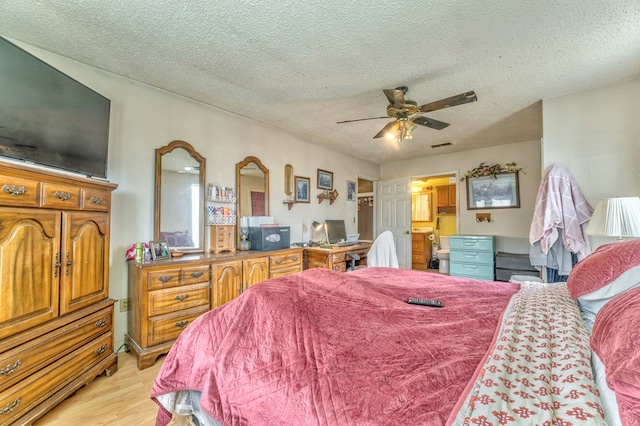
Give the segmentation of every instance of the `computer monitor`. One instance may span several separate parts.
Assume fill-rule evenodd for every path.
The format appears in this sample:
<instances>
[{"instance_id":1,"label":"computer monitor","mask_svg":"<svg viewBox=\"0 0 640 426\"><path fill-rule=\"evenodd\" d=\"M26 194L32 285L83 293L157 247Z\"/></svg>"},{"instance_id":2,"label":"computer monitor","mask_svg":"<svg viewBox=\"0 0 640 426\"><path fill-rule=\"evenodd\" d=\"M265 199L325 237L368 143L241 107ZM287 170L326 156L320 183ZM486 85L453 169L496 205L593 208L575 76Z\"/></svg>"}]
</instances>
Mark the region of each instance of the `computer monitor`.
<instances>
[{"instance_id":1,"label":"computer monitor","mask_svg":"<svg viewBox=\"0 0 640 426\"><path fill-rule=\"evenodd\" d=\"M334 244L340 241L346 241L347 237L345 224L345 220L325 220L325 226L328 244Z\"/></svg>"}]
</instances>

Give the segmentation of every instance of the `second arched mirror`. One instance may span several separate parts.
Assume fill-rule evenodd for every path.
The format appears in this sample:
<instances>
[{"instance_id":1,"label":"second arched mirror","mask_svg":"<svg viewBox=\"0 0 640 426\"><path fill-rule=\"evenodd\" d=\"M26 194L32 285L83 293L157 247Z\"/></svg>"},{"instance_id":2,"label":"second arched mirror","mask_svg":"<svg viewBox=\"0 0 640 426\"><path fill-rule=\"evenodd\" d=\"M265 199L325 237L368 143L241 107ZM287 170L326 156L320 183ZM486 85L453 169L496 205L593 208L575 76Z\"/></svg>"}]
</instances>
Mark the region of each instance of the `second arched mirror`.
<instances>
[{"instance_id":1,"label":"second arched mirror","mask_svg":"<svg viewBox=\"0 0 640 426\"><path fill-rule=\"evenodd\" d=\"M238 198L238 216L269 216L269 171L257 157L249 156L242 161L236 164L236 182Z\"/></svg>"},{"instance_id":2,"label":"second arched mirror","mask_svg":"<svg viewBox=\"0 0 640 426\"><path fill-rule=\"evenodd\" d=\"M185 252L202 252L204 248L204 216L205 160L189 143L182 141L173 141L168 146L156 149L155 192L155 216L154 239L167 241L170 248Z\"/></svg>"}]
</instances>

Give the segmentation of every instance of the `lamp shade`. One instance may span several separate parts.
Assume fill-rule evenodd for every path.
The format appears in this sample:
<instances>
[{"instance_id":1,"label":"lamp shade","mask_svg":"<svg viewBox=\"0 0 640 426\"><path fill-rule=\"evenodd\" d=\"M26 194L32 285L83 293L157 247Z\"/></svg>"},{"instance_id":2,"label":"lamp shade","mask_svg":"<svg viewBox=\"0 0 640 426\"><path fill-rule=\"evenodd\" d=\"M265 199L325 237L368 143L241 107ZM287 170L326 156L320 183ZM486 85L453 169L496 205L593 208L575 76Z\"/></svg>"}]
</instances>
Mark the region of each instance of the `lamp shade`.
<instances>
[{"instance_id":1,"label":"lamp shade","mask_svg":"<svg viewBox=\"0 0 640 426\"><path fill-rule=\"evenodd\" d=\"M585 231L586 234L595 236L624 237L640 237L640 197L619 197L615 198L601 199L598 203L595 210Z\"/></svg>"}]
</instances>

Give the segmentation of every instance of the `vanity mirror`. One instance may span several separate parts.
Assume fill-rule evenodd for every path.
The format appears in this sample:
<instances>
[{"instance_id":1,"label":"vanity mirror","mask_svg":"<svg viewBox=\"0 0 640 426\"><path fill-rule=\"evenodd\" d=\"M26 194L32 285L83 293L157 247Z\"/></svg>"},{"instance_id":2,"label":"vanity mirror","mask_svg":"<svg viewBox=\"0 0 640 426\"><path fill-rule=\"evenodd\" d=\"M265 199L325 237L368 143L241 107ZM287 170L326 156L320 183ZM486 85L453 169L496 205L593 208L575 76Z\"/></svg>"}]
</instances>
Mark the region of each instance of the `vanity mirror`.
<instances>
[{"instance_id":1,"label":"vanity mirror","mask_svg":"<svg viewBox=\"0 0 640 426\"><path fill-rule=\"evenodd\" d=\"M257 157L249 156L242 161L236 164L236 182L238 198L238 213L239 217L246 216L269 216L269 171L261 162Z\"/></svg>"},{"instance_id":2,"label":"vanity mirror","mask_svg":"<svg viewBox=\"0 0 640 426\"><path fill-rule=\"evenodd\" d=\"M189 143L182 141L173 141L168 145L156 150L154 228L154 240L162 240L167 241L170 248L184 252L202 252L204 245L204 221L205 165L206 161Z\"/></svg>"}]
</instances>

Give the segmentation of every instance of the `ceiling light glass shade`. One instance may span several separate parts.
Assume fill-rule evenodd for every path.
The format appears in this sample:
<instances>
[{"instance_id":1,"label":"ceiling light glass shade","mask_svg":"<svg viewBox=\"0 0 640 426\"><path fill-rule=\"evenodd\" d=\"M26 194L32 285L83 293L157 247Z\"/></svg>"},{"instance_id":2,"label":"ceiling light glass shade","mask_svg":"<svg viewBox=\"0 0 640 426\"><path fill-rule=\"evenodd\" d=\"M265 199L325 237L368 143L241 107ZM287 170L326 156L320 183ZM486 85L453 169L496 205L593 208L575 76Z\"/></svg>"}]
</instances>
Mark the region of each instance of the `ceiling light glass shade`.
<instances>
[{"instance_id":1,"label":"ceiling light glass shade","mask_svg":"<svg viewBox=\"0 0 640 426\"><path fill-rule=\"evenodd\" d=\"M586 235L616 237L620 239L624 237L640 237L640 197L619 197L617 198L601 199L598 203L595 210L585 231Z\"/></svg>"}]
</instances>

